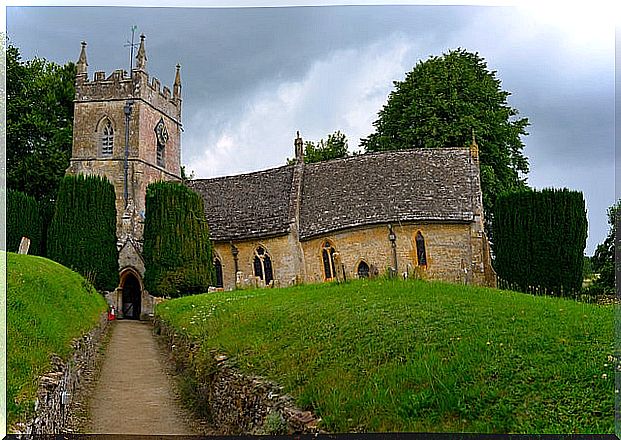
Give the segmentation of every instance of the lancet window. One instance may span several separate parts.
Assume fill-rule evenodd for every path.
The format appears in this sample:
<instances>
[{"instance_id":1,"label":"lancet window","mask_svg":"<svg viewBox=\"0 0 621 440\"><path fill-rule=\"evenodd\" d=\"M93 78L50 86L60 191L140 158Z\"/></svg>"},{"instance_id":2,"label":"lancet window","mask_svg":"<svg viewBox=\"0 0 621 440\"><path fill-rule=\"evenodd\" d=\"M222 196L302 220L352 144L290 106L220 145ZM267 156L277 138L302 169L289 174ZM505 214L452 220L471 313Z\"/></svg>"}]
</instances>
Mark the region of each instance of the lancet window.
<instances>
[{"instance_id":1,"label":"lancet window","mask_svg":"<svg viewBox=\"0 0 621 440\"><path fill-rule=\"evenodd\" d=\"M169 139L169 135L165 123L161 117L155 128L156 140L157 144L156 157L157 165L165 168L165 150L166 144Z\"/></svg>"},{"instance_id":2,"label":"lancet window","mask_svg":"<svg viewBox=\"0 0 621 440\"><path fill-rule=\"evenodd\" d=\"M260 245L255 251L254 261L253 259L254 274L264 281L265 285L269 285L273 279L273 273L272 262L270 257L266 250Z\"/></svg>"},{"instance_id":3,"label":"lancet window","mask_svg":"<svg viewBox=\"0 0 621 440\"><path fill-rule=\"evenodd\" d=\"M426 254L425 241L422 232L418 231L415 238L417 255L418 265L421 266L427 266L427 258Z\"/></svg>"},{"instance_id":4,"label":"lancet window","mask_svg":"<svg viewBox=\"0 0 621 440\"><path fill-rule=\"evenodd\" d=\"M108 157L112 156L113 152L114 140L114 131L110 120L106 118L103 124L103 127L101 133L101 155L104 157Z\"/></svg>"},{"instance_id":5,"label":"lancet window","mask_svg":"<svg viewBox=\"0 0 621 440\"><path fill-rule=\"evenodd\" d=\"M335 278L336 274L334 258L335 249L334 248L329 241L326 241L323 246L322 251L322 258L324 270L325 279L328 280Z\"/></svg>"}]
</instances>

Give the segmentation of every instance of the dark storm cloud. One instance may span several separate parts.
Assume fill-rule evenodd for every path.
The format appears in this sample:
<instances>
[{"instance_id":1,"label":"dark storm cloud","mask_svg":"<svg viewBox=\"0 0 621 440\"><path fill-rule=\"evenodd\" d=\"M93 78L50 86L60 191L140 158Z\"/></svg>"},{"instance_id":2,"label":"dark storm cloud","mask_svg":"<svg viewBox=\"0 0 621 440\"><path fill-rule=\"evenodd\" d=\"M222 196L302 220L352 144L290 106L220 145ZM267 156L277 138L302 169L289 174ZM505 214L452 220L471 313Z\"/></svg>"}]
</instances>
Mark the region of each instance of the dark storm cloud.
<instances>
[{"instance_id":1,"label":"dark storm cloud","mask_svg":"<svg viewBox=\"0 0 621 440\"><path fill-rule=\"evenodd\" d=\"M527 181L536 187L566 186L583 191L589 208L589 254L607 233L606 209L614 200L614 58L614 44L603 44L591 18L578 16L575 26L558 25L543 14L503 7L441 6L341 6L337 7L241 8L14 7L7 8L7 32L13 43L19 47L25 60L37 55L61 63L77 60L81 39L88 42L89 73L129 67L129 51L123 45L130 37L132 24L147 35L148 73L160 79L163 85L171 86L176 62L182 65L184 129L183 158L201 176L242 172L280 164L291 154L291 144L296 128L315 141L335 129L346 128L352 148L373 129L371 124L392 86L392 81L403 77L419 60L459 47L480 53L502 81L502 88L512 93L509 102L532 122L524 141L531 166Z\"/></svg>"},{"instance_id":2,"label":"dark storm cloud","mask_svg":"<svg viewBox=\"0 0 621 440\"><path fill-rule=\"evenodd\" d=\"M185 111L192 113L194 103L207 99L218 103L244 97L261 82L273 79L299 80L316 59L333 51L356 47L363 43L385 37L387 33L420 34L415 38L434 43L459 29L464 7L437 7L371 6L363 7L342 6L334 7L248 8L231 9L88 7L9 7L7 15L7 32L27 58L36 55L62 63L77 59L80 40L87 40L90 70L111 70L128 65L129 55L123 44L129 40L131 25L138 25L138 32L146 34L150 73L164 81L172 78L173 67L176 62L182 63L184 84L193 84L192 99L186 100ZM28 29L36 29L37 38L22 32ZM424 38L419 32L425 28Z\"/></svg>"}]
</instances>

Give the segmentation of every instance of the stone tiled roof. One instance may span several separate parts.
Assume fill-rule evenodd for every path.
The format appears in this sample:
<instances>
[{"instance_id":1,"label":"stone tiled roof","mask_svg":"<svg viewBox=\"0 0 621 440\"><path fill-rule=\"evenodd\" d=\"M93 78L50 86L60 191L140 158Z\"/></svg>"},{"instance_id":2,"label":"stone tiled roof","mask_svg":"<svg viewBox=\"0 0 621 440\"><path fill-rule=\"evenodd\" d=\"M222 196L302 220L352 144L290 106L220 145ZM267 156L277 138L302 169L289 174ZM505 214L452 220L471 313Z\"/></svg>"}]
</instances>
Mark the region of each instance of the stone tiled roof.
<instances>
[{"instance_id":1,"label":"stone tiled roof","mask_svg":"<svg viewBox=\"0 0 621 440\"><path fill-rule=\"evenodd\" d=\"M300 217L300 238L304 239L341 229L371 224L410 221L472 221L474 210L472 184L474 166L470 162L470 153L468 148L452 148L448 149L420 149L369 154L306 165L304 172Z\"/></svg>"},{"instance_id":2,"label":"stone tiled roof","mask_svg":"<svg viewBox=\"0 0 621 440\"><path fill-rule=\"evenodd\" d=\"M347 228L372 224L414 221L439 221L462 222L472 221L476 202L480 196L477 167L471 163L469 148L419 149L369 154L305 165L303 170L299 225L300 240ZM217 241L248 239L288 234L295 208L291 210L298 190L293 187L294 166L286 166L258 172L226 177L190 181L188 185L203 195L207 219L213 239Z\"/></svg>"},{"instance_id":3,"label":"stone tiled roof","mask_svg":"<svg viewBox=\"0 0 621 440\"><path fill-rule=\"evenodd\" d=\"M202 195L205 203L206 218L210 229L210 236L214 241L246 239L287 234L289 230L289 202L293 170L293 165L253 173L209 179L201 179L188 182L188 186Z\"/></svg>"}]
</instances>

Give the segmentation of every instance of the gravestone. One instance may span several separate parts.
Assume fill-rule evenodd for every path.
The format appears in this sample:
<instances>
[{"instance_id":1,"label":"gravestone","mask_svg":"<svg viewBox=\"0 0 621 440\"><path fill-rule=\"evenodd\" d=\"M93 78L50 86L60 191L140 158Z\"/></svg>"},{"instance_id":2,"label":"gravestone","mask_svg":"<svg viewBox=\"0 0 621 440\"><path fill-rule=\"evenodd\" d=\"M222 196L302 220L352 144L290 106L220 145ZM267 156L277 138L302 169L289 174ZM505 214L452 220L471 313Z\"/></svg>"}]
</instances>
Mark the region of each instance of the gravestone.
<instances>
[{"instance_id":1,"label":"gravestone","mask_svg":"<svg viewBox=\"0 0 621 440\"><path fill-rule=\"evenodd\" d=\"M29 250L30 243L30 239L26 237L22 237L21 241L19 246L18 253L19 254L27 255Z\"/></svg>"}]
</instances>

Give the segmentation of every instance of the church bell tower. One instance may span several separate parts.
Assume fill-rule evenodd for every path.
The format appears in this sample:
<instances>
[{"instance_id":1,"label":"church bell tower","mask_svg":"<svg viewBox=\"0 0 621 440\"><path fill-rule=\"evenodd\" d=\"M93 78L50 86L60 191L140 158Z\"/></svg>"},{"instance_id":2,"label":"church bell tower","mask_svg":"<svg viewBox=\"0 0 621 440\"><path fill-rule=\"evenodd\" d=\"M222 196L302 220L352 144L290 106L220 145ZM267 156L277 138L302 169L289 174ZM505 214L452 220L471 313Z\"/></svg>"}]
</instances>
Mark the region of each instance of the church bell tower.
<instances>
[{"instance_id":1,"label":"church bell tower","mask_svg":"<svg viewBox=\"0 0 621 440\"><path fill-rule=\"evenodd\" d=\"M87 44L83 42L76 68L72 157L67 174L94 174L107 177L114 185L116 197L118 247L120 251L119 264L122 286L124 272L131 270L140 281L145 271L141 254L145 207L146 188L150 183L161 180L180 181L181 88L180 65L176 66L175 76L172 91L155 78L149 78L146 68L147 60L145 45L145 36L141 35L135 65L129 74L120 68L107 76L103 71L94 72L93 80L89 79L86 49Z\"/></svg>"}]
</instances>

